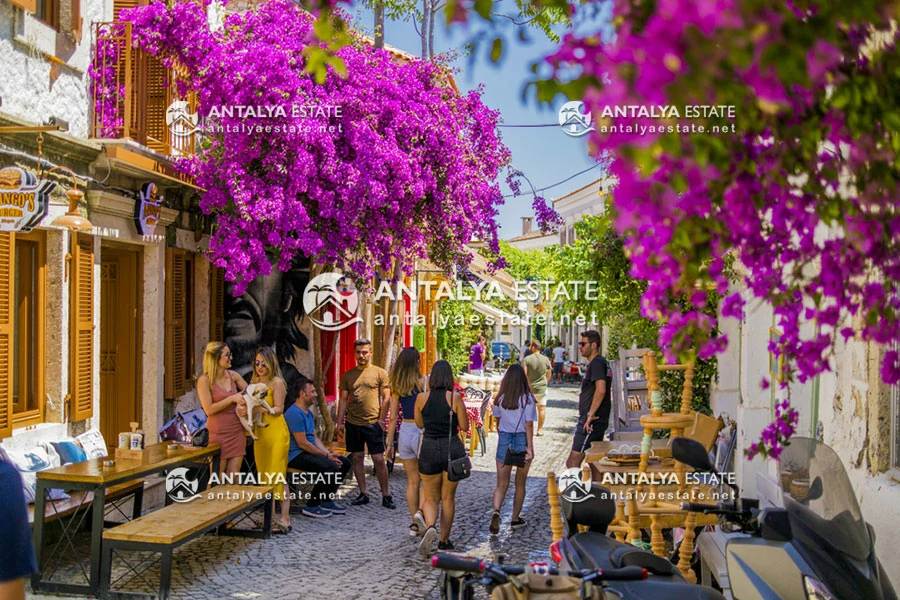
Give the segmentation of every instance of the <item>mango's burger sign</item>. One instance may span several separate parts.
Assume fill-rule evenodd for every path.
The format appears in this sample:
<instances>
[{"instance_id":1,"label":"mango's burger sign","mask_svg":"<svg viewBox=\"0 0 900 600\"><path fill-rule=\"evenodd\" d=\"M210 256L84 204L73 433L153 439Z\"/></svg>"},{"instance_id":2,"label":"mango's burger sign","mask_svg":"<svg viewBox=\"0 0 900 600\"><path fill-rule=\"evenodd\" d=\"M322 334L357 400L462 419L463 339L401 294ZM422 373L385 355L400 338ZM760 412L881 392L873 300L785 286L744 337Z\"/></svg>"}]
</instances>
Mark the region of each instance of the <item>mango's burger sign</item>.
<instances>
[{"instance_id":1,"label":"mango's burger sign","mask_svg":"<svg viewBox=\"0 0 900 600\"><path fill-rule=\"evenodd\" d=\"M7 167L0 170L0 231L7 232L28 232L46 216L49 203L49 195L56 185L54 182L40 181L32 174L17 167Z\"/></svg>"}]
</instances>

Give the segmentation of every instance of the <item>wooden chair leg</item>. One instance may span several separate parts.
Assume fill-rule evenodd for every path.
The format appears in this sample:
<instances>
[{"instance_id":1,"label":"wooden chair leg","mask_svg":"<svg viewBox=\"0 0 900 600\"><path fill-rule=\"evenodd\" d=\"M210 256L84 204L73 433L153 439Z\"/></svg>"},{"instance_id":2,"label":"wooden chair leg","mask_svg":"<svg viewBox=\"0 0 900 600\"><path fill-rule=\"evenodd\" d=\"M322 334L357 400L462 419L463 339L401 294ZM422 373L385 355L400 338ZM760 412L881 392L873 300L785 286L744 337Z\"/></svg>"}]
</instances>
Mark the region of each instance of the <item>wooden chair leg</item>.
<instances>
[{"instance_id":1,"label":"wooden chair leg","mask_svg":"<svg viewBox=\"0 0 900 600\"><path fill-rule=\"evenodd\" d=\"M662 533L662 529L658 515L651 515L651 549L654 554L661 557L665 557L666 553L666 548Z\"/></svg>"},{"instance_id":2,"label":"wooden chair leg","mask_svg":"<svg viewBox=\"0 0 900 600\"><path fill-rule=\"evenodd\" d=\"M691 562L693 557L695 533L696 521L696 513L690 512L686 518L684 526L685 531L679 552L679 560L677 566L680 571L687 581L697 584L696 575L691 567Z\"/></svg>"},{"instance_id":3,"label":"wooden chair leg","mask_svg":"<svg viewBox=\"0 0 900 600\"><path fill-rule=\"evenodd\" d=\"M548 498L550 508L550 524L553 543L563 538L563 526L560 508L559 490L556 478L555 472L547 472Z\"/></svg>"}]
</instances>

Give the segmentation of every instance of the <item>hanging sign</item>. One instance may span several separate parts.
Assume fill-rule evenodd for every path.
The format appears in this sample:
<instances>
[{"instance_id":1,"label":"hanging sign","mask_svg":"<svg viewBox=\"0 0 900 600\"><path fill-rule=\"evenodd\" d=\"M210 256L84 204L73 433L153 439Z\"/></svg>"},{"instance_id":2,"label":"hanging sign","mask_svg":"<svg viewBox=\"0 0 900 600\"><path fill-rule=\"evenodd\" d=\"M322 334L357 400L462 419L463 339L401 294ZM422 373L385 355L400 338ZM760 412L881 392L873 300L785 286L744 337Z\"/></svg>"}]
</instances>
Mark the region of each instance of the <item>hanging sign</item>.
<instances>
[{"instance_id":1,"label":"hanging sign","mask_svg":"<svg viewBox=\"0 0 900 600\"><path fill-rule=\"evenodd\" d=\"M17 167L7 167L0 170L0 231L7 232L28 232L42 220L47 214L49 202L49 193L57 186L54 182L39 180L31 173Z\"/></svg>"},{"instance_id":2,"label":"hanging sign","mask_svg":"<svg viewBox=\"0 0 900 600\"><path fill-rule=\"evenodd\" d=\"M159 221L161 213L161 204L163 197L159 195L158 185L152 183L146 183L141 187L140 198L135 207L135 222L137 230L139 234L149 236L153 235L155 228Z\"/></svg>"}]
</instances>

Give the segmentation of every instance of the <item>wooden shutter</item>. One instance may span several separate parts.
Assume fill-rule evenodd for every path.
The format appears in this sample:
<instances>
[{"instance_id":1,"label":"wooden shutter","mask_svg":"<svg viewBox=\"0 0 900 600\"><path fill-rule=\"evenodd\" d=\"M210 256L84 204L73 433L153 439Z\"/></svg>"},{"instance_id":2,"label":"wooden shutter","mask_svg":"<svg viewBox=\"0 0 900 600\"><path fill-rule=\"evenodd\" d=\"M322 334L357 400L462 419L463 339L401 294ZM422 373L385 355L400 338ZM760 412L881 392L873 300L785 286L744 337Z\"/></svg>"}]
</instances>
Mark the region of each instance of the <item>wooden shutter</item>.
<instances>
[{"instance_id":1,"label":"wooden shutter","mask_svg":"<svg viewBox=\"0 0 900 600\"><path fill-rule=\"evenodd\" d=\"M94 348L93 344L94 268L93 237L85 234L74 234L71 269L70 328L70 380L71 422L93 417L93 364Z\"/></svg>"},{"instance_id":2,"label":"wooden shutter","mask_svg":"<svg viewBox=\"0 0 900 600\"><path fill-rule=\"evenodd\" d=\"M13 351L14 311L13 307L14 301L15 261L14 253L15 245L14 234L7 232L0 232L0 438L10 437L12 430L13 390L13 374L12 369L14 362Z\"/></svg>"},{"instance_id":3,"label":"wooden shutter","mask_svg":"<svg viewBox=\"0 0 900 600\"><path fill-rule=\"evenodd\" d=\"M209 339L212 341L224 341L224 297L225 291L224 270L211 265L210 270L210 326Z\"/></svg>"},{"instance_id":4,"label":"wooden shutter","mask_svg":"<svg viewBox=\"0 0 900 600\"><path fill-rule=\"evenodd\" d=\"M191 299L187 284L189 262L185 251L180 249L167 248L166 252L165 345L165 398L177 398L186 392L190 378L185 377L188 368L189 334L187 325L188 305Z\"/></svg>"},{"instance_id":5,"label":"wooden shutter","mask_svg":"<svg viewBox=\"0 0 900 600\"><path fill-rule=\"evenodd\" d=\"M9 0L13 5L18 6L27 12L32 13L36 13L37 4L37 0Z\"/></svg>"},{"instance_id":6,"label":"wooden shutter","mask_svg":"<svg viewBox=\"0 0 900 600\"><path fill-rule=\"evenodd\" d=\"M81 0L70 0L70 15L69 28L76 42L81 42L82 33Z\"/></svg>"}]
</instances>

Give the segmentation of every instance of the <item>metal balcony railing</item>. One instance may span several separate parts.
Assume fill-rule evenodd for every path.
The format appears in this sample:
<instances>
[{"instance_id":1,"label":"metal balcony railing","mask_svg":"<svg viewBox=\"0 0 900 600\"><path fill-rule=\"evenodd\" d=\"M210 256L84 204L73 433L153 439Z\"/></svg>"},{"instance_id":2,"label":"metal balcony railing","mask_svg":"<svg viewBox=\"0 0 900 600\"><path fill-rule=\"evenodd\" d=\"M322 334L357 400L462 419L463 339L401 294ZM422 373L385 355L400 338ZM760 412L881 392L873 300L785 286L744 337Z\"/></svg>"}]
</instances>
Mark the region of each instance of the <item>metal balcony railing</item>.
<instances>
[{"instance_id":1,"label":"metal balcony railing","mask_svg":"<svg viewBox=\"0 0 900 600\"><path fill-rule=\"evenodd\" d=\"M195 114L198 96L188 86L189 79L185 68L166 68L159 59L135 47L132 40L132 24L128 22L93 23L95 45L91 70L93 110L91 137L102 139L130 139L147 147L170 156L189 156L195 153L195 135L185 134L183 129L167 124L167 111L176 102L186 102L181 113Z\"/></svg>"}]
</instances>

